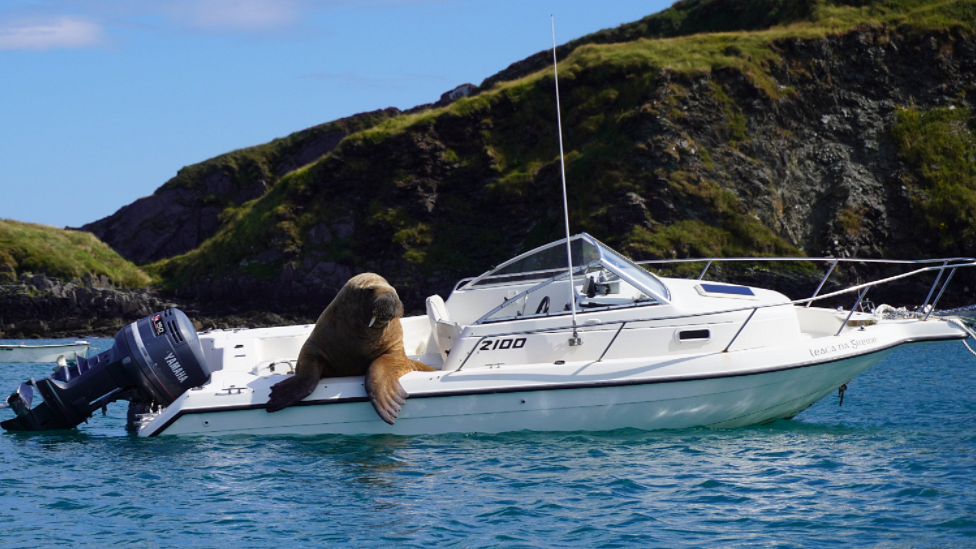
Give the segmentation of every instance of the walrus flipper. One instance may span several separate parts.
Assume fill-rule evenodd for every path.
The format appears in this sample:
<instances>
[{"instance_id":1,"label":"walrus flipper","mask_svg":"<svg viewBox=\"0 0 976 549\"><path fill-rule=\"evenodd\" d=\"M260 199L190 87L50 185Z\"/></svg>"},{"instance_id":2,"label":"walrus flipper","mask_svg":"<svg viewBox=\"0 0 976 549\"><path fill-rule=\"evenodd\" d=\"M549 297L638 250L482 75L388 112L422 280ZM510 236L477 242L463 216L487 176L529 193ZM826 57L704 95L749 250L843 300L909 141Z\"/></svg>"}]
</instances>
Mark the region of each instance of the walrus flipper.
<instances>
[{"instance_id":1,"label":"walrus flipper","mask_svg":"<svg viewBox=\"0 0 976 549\"><path fill-rule=\"evenodd\" d=\"M300 401L312 393L318 384L319 378L317 371L308 368L305 375L301 372L272 386L270 396L266 408L267 413L279 411Z\"/></svg>"},{"instance_id":2,"label":"walrus flipper","mask_svg":"<svg viewBox=\"0 0 976 549\"><path fill-rule=\"evenodd\" d=\"M372 362L367 371L365 381L366 391L374 408L381 419L392 426L406 400L408 394L399 382L401 376L412 371L434 371L429 366L406 358L406 356L389 353L381 356Z\"/></svg>"}]
</instances>

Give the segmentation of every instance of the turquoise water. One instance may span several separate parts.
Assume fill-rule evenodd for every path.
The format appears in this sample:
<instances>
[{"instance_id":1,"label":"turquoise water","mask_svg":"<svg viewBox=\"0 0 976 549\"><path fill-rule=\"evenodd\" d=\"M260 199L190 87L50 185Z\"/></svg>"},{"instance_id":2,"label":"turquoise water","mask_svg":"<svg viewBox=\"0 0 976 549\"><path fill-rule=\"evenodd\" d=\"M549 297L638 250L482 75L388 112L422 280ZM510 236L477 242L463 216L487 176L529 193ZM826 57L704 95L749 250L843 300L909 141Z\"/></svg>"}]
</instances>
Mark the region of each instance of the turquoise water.
<instances>
[{"instance_id":1,"label":"turquoise water","mask_svg":"<svg viewBox=\"0 0 976 549\"><path fill-rule=\"evenodd\" d=\"M76 431L56 434L0 434L0 547L284 547L288 546L431 547L976 547L976 360L959 343L904 347L850 383L842 408L833 394L790 421L733 430L696 429L664 432L530 433L404 437L263 437L139 439L124 432L124 404L117 404ZM0 365L0 390L7 392L28 376L47 376L50 365ZM112 340L92 340L95 346L108 347Z\"/></svg>"}]
</instances>

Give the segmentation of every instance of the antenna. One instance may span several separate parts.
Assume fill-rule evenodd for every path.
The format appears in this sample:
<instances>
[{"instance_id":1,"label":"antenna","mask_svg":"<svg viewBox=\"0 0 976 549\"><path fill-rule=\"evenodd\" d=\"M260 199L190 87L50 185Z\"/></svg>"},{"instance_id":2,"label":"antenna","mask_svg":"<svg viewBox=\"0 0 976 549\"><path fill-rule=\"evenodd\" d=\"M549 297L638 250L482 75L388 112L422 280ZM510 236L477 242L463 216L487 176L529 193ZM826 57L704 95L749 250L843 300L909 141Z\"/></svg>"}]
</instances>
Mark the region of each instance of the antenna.
<instances>
[{"instance_id":1,"label":"antenna","mask_svg":"<svg viewBox=\"0 0 976 549\"><path fill-rule=\"evenodd\" d=\"M564 158L558 83L558 64L556 56L556 45L554 29L554 19L551 15L551 20L553 47L553 55L555 90L557 111L557 120L562 181L562 187L566 241L566 245L570 286L573 334L569 341L570 346L577 346L582 345L582 341L577 332L577 325L575 304L576 298L570 240L566 178Z\"/></svg>"}]
</instances>

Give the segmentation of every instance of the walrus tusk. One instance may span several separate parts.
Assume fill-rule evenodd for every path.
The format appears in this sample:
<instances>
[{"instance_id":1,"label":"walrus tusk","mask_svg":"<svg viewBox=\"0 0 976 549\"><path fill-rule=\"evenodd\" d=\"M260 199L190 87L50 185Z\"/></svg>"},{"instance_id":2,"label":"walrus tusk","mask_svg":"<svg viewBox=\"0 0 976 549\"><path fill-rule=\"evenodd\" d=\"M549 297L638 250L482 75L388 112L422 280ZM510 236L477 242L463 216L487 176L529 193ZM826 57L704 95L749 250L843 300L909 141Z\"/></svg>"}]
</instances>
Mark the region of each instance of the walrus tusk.
<instances>
[{"instance_id":1,"label":"walrus tusk","mask_svg":"<svg viewBox=\"0 0 976 549\"><path fill-rule=\"evenodd\" d=\"M372 327L376 320L376 316L374 315L371 319L368 325L368 327Z\"/></svg>"}]
</instances>

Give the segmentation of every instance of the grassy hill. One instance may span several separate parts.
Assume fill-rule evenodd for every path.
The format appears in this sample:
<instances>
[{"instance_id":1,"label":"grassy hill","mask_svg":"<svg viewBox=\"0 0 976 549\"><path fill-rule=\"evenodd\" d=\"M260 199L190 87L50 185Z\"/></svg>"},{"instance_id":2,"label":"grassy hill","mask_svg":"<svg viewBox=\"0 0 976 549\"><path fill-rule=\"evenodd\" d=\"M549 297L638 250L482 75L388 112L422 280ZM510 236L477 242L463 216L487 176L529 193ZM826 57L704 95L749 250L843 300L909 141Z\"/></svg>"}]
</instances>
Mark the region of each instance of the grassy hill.
<instances>
[{"instance_id":1,"label":"grassy hill","mask_svg":"<svg viewBox=\"0 0 976 549\"><path fill-rule=\"evenodd\" d=\"M129 288L138 288L148 285L151 281L150 277L140 269L122 258L114 251L90 233L59 229L43 225L0 219L0 283L7 282L26 272L69 280L89 274L96 277L104 275L117 285Z\"/></svg>"},{"instance_id":2,"label":"grassy hill","mask_svg":"<svg viewBox=\"0 0 976 549\"><path fill-rule=\"evenodd\" d=\"M172 256L194 249L223 225L230 210L249 200L261 197L287 173L315 161L333 149L346 135L363 130L400 113L396 108L390 108L361 114L318 125L260 145L236 150L184 168L152 194L122 208L112 215L85 225L82 229L93 233L126 258L140 263Z\"/></svg>"},{"instance_id":3,"label":"grassy hill","mask_svg":"<svg viewBox=\"0 0 976 549\"><path fill-rule=\"evenodd\" d=\"M680 0L668 9L645 17L638 21L599 31L569 42L557 48L558 58L564 58L583 46L613 44L699 35L718 35L705 40L680 40L658 50L662 54L678 56L654 59L662 65L687 70L715 68L729 63L728 57L744 57L742 53L759 54L758 60L765 59L772 38L786 36L808 38L843 33L861 27L911 27L919 31L960 27L973 31L975 16L973 2L956 0ZM490 87L505 80L514 80L551 66L551 51L544 51L514 64L488 79L481 86ZM733 43L735 56L724 55L729 40ZM724 45L721 50L708 46Z\"/></svg>"},{"instance_id":4,"label":"grassy hill","mask_svg":"<svg viewBox=\"0 0 976 549\"><path fill-rule=\"evenodd\" d=\"M969 209L952 210L953 198L975 192L971 158L938 145L938 133L904 128L957 127L931 113L951 112L965 142L974 83L963 75L976 27L975 1L689 0L637 22L591 35L558 48L571 216L574 231L589 231L638 258L714 255L845 254L880 255L899 251L956 252L958 240L939 238L931 247L906 227L925 227L938 233L939 216L949 212L957 229L968 223ZM254 300L256 287L294 296L322 286L333 292L343 276L356 269L378 270L418 295L479 272L516 253L561 236L558 165L552 75L543 51L487 80L481 93L442 107L394 117L347 135L330 154L286 175L262 197L224 210L222 227L196 250L146 266L171 288L217 299L236 292ZM953 189L939 190L940 154L957 160ZM891 108L916 100L917 121ZM893 167L903 171L896 181L888 176ZM968 243L959 252L974 253Z\"/></svg>"}]
</instances>

